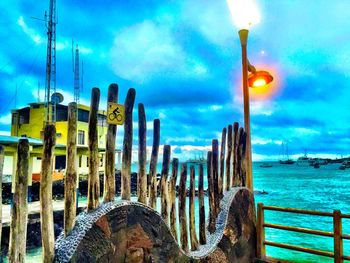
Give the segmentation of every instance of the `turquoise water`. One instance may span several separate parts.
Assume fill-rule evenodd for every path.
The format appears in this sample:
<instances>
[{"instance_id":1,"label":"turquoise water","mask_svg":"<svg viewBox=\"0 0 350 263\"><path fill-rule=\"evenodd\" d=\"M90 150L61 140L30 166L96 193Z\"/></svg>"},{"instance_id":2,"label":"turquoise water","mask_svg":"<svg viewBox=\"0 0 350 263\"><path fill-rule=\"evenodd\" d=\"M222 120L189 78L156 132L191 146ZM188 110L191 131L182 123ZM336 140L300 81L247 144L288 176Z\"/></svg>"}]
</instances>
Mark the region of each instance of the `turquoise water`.
<instances>
[{"instance_id":1,"label":"turquoise water","mask_svg":"<svg viewBox=\"0 0 350 263\"><path fill-rule=\"evenodd\" d=\"M266 205L270 205L331 212L335 209L340 209L342 213L346 213L350 214L350 170L339 170L339 164L334 164L322 166L318 169L311 167L300 167L296 165L281 165L277 163L273 163L273 167L269 168L260 168L258 163L254 163L253 167L254 179L254 186L255 190L265 191L269 194L256 194L255 199L256 205L259 201ZM331 238L312 235L272 229L266 229L266 240L284 243L328 251L333 251L333 239ZM333 227L332 218L287 213L270 211L265 211L265 221L271 223L317 229L325 231L333 231ZM271 247L267 247L267 255L276 258L287 259L294 262L333 262L333 259L288 250ZM27 252L27 262L40 262L40 258L41 249L35 249ZM350 219L343 219L343 234L350 234ZM350 256L350 242L344 239L344 253ZM206 168L204 174L204 183L206 186ZM135 164L131 170L137 172L137 168ZM198 223L198 209L196 209L196 218ZM157 171L160 172L160 164ZM85 202L84 198L81 202ZM197 208L198 203L196 199Z\"/></svg>"}]
</instances>

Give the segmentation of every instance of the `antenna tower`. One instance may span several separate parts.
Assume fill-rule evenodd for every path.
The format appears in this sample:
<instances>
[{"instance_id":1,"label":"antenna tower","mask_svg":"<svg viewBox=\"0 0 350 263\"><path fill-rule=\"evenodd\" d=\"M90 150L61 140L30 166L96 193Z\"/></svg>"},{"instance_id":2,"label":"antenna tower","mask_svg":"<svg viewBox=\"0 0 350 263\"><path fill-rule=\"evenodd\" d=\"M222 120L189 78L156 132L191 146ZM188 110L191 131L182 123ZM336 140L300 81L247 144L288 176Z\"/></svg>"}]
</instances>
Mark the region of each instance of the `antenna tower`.
<instances>
[{"instance_id":1,"label":"antenna tower","mask_svg":"<svg viewBox=\"0 0 350 263\"><path fill-rule=\"evenodd\" d=\"M45 12L45 19L47 23L47 34L48 38L47 45L46 71L45 94L45 123L55 123L56 119L56 103L54 100L51 104L51 95L56 92L56 23L57 25L56 16L56 0L50 0L49 13L48 18Z\"/></svg>"},{"instance_id":2,"label":"antenna tower","mask_svg":"<svg viewBox=\"0 0 350 263\"><path fill-rule=\"evenodd\" d=\"M79 69L79 52L78 45L76 45L75 55L75 59L73 59L73 64L74 82L74 100L77 104L79 103L80 91L80 86Z\"/></svg>"}]
</instances>

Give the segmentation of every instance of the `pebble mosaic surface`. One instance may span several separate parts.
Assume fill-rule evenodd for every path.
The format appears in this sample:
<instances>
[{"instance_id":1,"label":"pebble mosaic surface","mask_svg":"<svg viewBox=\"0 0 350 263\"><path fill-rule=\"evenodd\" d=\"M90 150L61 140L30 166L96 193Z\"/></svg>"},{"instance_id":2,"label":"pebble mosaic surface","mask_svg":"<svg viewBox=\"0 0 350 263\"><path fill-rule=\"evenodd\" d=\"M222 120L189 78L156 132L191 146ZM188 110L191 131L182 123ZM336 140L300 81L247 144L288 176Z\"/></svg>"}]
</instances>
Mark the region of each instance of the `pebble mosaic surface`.
<instances>
[{"instance_id":1,"label":"pebble mosaic surface","mask_svg":"<svg viewBox=\"0 0 350 263\"><path fill-rule=\"evenodd\" d=\"M173 237L168 227L158 212L141 203L128 201L121 201L101 204L95 211L89 213L83 212L77 217L74 229L66 238L63 233L58 237L55 247L55 262L85 262L89 261L104 262L118 262L122 261L137 262L166 262L170 260L185 262L195 261L202 262L237 262L251 259L255 253L255 219L253 195L245 188L233 188L225 194L220 204L221 210L217 218L216 231L212 234L207 231L207 244L199 246L198 250L185 253Z\"/></svg>"}]
</instances>

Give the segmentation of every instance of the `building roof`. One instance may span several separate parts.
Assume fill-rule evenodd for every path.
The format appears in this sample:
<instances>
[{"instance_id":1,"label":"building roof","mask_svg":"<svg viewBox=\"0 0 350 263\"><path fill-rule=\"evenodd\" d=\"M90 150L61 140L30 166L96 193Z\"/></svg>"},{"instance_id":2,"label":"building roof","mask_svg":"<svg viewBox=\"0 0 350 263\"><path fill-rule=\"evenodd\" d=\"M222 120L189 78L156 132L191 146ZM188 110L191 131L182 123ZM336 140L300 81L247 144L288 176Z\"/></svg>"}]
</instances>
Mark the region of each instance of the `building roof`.
<instances>
[{"instance_id":1,"label":"building roof","mask_svg":"<svg viewBox=\"0 0 350 263\"><path fill-rule=\"evenodd\" d=\"M28 137L20 137L4 135L0 135L0 144L3 145L9 145L18 144L19 140L22 139L28 139L29 144L35 146L39 145L43 145L43 144L42 140ZM65 145L60 144L56 144L56 147L65 147Z\"/></svg>"}]
</instances>

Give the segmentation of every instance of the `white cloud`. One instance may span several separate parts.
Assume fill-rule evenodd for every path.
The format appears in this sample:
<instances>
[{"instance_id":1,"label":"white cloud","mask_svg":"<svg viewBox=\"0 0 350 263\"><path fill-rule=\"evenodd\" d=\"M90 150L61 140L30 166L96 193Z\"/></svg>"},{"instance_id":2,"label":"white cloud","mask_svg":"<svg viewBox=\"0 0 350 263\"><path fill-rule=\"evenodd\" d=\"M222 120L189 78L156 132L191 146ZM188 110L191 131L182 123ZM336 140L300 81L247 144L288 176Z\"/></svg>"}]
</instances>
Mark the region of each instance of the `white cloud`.
<instances>
[{"instance_id":1,"label":"white cloud","mask_svg":"<svg viewBox=\"0 0 350 263\"><path fill-rule=\"evenodd\" d=\"M114 71L118 76L141 83L159 74L172 75L188 77L189 76L199 76L207 74L208 70L206 66L197 59L191 58L190 55L186 54L182 48L177 42L171 29L162 25L154 23L150 21L144 21L143 23L137 24L126 28L116 35L112 49L111 48L112 66Z\"/></svg>"},{"instance_id":2,"label":"white cloud","mask_svg":"<svg viewBox=\"0 0 350 263\"><path fill-rule=\"evenodd\" d=\"M184 8L187 11L183 13L183 20L190 25L197 31L198 31L211 42L218 45L231 45L233 37L236 37L236 31L237 31L231 22L228 8L225 1L210 1L206 0L202 1L201 0L199 5L197 0L192 1L187 1Z\"/></svg>"},{"instance_id":3,"label":"white cloud","mask_svg":"<svg viewBox=\"0 0 350 263\"><path fill-rule=\"evenodd\" d=\"M27 25L24 20L23 16L20 16L17 21L18 25L22 28L23 32L29 36L36 44L41 44L43 41L41 36L33 29L27 26Z\"/></svg>"},{"instance_id":4,"label":"white cloud","mask_svg":"<svg viewBox=\"0 0 350 263\"><path fill-rule=\"evenodd\" d=\"M0 135L10 136L11 135L10 131L4 131L0 130Z\"/></svg>"},{"instance_id":5,"label":"white cloud","mask_svg":"<svg viewBox=\"0 0 350 263\"><path fill-rule=\"evenodd\" d=\"M1 116L0 117L0 124L6 125L10 125L11 123L11 113L8 113L8 114Z\"/></svg>"}]
</instances>

